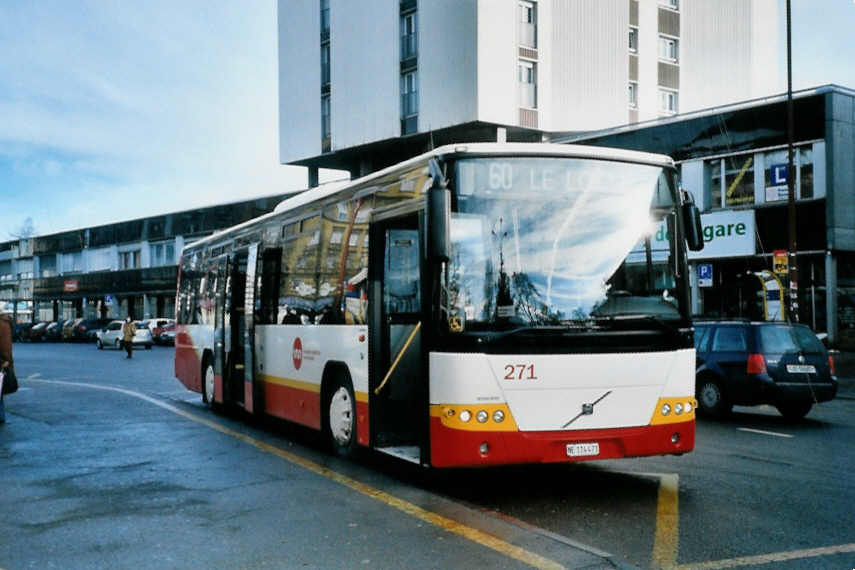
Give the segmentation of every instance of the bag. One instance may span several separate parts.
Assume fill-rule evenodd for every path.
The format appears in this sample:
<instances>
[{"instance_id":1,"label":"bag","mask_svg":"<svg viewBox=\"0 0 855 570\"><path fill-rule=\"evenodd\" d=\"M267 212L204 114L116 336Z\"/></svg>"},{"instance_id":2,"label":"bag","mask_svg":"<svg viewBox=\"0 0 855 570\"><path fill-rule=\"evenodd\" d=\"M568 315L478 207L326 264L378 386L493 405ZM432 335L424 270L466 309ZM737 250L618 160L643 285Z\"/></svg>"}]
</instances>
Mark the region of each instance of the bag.
<instances>
[{"instance_id":1,"label":"bag","mask_svg":"<svg viewBox=\"0 0 855 570\"><path fill-rule=\"evenodd\" d=\"M18 382L13 369L9 368L0 370L0 392L3 395L11 394L17 392L19 387Z\"/></svg>"}]
</instances>

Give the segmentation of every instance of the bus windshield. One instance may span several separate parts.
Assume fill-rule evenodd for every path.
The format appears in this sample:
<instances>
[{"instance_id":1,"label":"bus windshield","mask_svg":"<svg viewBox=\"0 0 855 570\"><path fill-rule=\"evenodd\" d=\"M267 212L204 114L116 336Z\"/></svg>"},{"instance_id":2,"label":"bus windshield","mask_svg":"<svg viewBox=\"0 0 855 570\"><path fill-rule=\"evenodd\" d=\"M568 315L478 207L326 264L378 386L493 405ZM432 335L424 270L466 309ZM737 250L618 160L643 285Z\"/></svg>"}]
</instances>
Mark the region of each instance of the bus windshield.
<instances>
[{"instance_id":1,"label":"bus windshield","mask_svg":"<svg viewBox=\"0 0 855 570\"><path fill-rule=\"evenodd\" d=\"M479 158L457 162L455 184L457 204L451 219L452 255L448 265L446 284L448 309L471 329L552 325L640 317L668 320L681 319L686 310L677 291L675 256L684 251L674 239L676 225L674 172L657 166L592 159L527 157L523 158Z\"/></svg>"}]
</instances>

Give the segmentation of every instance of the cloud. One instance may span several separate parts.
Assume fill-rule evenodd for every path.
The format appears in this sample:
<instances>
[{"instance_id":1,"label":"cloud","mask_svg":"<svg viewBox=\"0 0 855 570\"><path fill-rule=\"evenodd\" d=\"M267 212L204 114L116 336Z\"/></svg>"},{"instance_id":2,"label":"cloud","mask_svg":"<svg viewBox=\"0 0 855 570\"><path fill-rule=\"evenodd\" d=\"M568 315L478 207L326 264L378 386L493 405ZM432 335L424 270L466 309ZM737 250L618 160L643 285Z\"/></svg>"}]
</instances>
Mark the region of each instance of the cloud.
<instances>
[{"instance_id":1,"label":"cloud","mask_svg":"<svg viewBox=\"0 0 855 570\"><path fill-rule=\"evenodd\" d=\"M0 4L0 33L5 47L0 52L0 194L2 200L14 196L16 207L0 209L0 225L20 225L22 214L32 215L42 233L276 193L306 187L305 169L278 164L276 0L249 3L189 2L13 2Z\"/></svg>"}]
</instances>

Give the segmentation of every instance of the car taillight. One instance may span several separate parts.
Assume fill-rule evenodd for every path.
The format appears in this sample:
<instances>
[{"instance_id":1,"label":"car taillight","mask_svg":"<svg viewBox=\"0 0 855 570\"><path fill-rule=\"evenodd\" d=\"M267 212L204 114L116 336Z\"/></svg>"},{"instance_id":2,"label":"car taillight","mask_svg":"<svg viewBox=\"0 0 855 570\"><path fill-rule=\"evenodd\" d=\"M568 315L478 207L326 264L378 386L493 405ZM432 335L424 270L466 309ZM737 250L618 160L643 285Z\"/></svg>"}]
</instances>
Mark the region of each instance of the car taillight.
<instances>
[{"instance_id":1,"label":"car taillight","mask_svg":"<svg viewBox=\"0 0 855 570\"><path fill-rule=\"evenodd\" d=\"M747 365L747 374L763 374L767 373L767 370L765 360L762 354L750 354L748 358Z\"/></svg>"},{"instance_id":2,"label":"car taillight","mask_svg":"<svg viewBox=\"0 0 855 570\"><path fill-rule=\"evenodd\" d=\"M831 375L836 376L835 366L833 358L830 354L828 357L828 361Z\"/></svg>"},{"instance_id":3,"label":"car taillight","mask_svg":"<svg viewBox=\"0 0 855 570\"><path fill-rule=\"evenodd\" d=\"M86 326L82 325L80 325L79 329L84 332L87 330Z\"/></svg>"}]
</instances>

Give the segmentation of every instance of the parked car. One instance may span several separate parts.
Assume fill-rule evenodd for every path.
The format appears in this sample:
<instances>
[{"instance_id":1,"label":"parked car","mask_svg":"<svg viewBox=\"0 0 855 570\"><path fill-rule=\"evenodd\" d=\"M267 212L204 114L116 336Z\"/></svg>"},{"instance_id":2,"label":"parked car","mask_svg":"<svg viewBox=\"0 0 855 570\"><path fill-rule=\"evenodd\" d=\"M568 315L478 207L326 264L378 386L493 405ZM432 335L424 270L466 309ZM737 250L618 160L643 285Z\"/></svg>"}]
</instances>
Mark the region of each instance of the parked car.
<instances>
[{"instance_id":1,"label":"parked car","mask_svg":"<svg viewBox=\"0 0 855 570\"><path fill-rule=\"evenodd\" d=\"M112 319L80 319L75 321L72 327L72 331L71 340L78 341L95 341L97 331L101 329L111 322L112 322Z\"/></svg>"},{"instance_id":2,"label":"parked car","mask_svg":"<svg viewBox=\"0 0 855 570\"><path fill-rule=\"evenodd\" d=\"M48 341L56 342L62 340L62 330L63 322L58 320L57 322L53 322L47 325L43 336L43 340Z\"/></svg>"},{"instance_id":3,"label":"parked car","mask_svg":"<svg viewBox=\"0 0 855 570\"><path fill-rule=\"evenodd\" d=\"M175 345L176 328L175 324L173 323L165 326L162 331L160 337L160 343L167 345Z\"/></svg>"},{"instance_id":4,"label":"parked car","mask_svg":"<svg viewBox=\"0 0 855 570\"><path fill-rule=\"evenodd\" d=\"M33 325L33 323L16 323L13 328L13 342L22 342L29 339L29 331Z\"/></svg>"},{"instance_id":5,"label":"parked car","mask_svg":"<svg viewBox=\"0 0 855 570\"><path fill-rule=\"evenodd\" d=\"M29 331L28 340L31 342L36 342L44 340L44 335L49 322L43 321L32 326Z\"/></svg>"},{"instance_id":6,"label":"parked car","mask_svg":"<svg viewBox=\"0 0 855 570\"><path fill-rule=\"evenodd\" d=\"M103 328L96 332L96 347L100 350L106 347L112 347L118 349L122 347L121 343L122 337L122 327L123 321L119 320L115 320L110 322ZM151 349L153 342L150 330L137 321L135 322L136 332L133 342L134 347L144 346L146 350Z\"/></svg>"},{"instance_id":7,"label":"parked car","mask_svg":"<svg viewBox=\"0 0 855 570\"><path fill-rule=\"evenodd\" d=\"M805 417L815 403L828 401L834 398L838 389L833 360L811 329L805 325L777 322L753 322L714 321L695 323L695 345L697 353L696 380L696 394L700 412L710 415L725 415L736 405L749 406L767 404L775 406L783 416L793 419Z\"/></svg>"},{"instance_id":8,"label":"parked car","mask_svg":"<svg viewBox=\"0 0 855 570\"><path fill-rule=\"evenodd\" d=\"M70 341L74 340L73 335L73 327L84 320L81 318L76 318L67 320L63 324L62 335L64 341Z\"/></svg>"},{"instance_id":9,"label":"parked car","mask_svg":"<svg viewBox=\"0 0 855 570\"><path fill-rule=\"evenodd\" d=\"M162 334L164 327L174 323L174 319L164 318L154 318L142 321L141 322L152 332L153 342L156 344L164 344L160 338Z\"/></svg>"}]
</instances>

